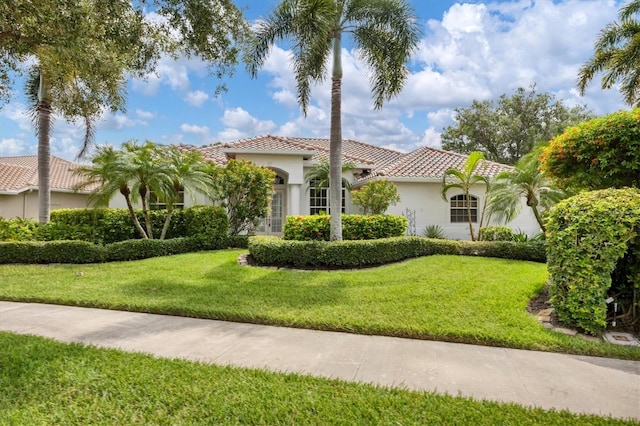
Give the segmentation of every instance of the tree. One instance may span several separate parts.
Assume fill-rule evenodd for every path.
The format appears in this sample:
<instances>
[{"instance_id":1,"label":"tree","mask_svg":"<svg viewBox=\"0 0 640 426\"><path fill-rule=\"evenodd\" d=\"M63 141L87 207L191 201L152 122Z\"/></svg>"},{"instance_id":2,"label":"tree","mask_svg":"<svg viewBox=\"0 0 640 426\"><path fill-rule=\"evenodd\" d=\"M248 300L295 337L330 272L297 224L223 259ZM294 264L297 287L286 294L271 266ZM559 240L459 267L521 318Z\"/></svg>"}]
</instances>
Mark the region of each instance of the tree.
<instances>
[{"instance_id":1,"label":"tree","mask_svg":"<svg viewBox=\"0 0 640 426\"><path fill-rule=\"evenodd\" d=\"M342 73L341 56L343 33L350 33L358 55L371 69L371 82L375 108L380 109L384 102L400 92L408 75L405 63L417 45L419 36L418 24L411 8L405 0L283 0L275 9L268 18L258 23L249 53L248 70L255 77L267 58L271 47L277 41L291 39L293 44L293 64L298 94L298 101L305 115L310 101L312 83L326 79L328 58L332 59L332 70L330 144L330 205L341 205L341 149L342 141L341 118L341 95ZM331 240L342 240L341 214L332 214L331 219Z\"/></svg>"},{"instance_id":2,"label":"tree","mask_svg":"<svg viewBox=\"0 0 640 426\"><path fill-rule=\"evenodd\" d=\"M592 114L583 106L568 108L551 94L535 92L535 85L528 90L519 87L512 96L501 95L497 102L492 100L480 101L474 100L469 108L456 108L455 125L447 127L442 134L442 145L444 149L466 154L475 151L483 152L487 160L513 165L523 156L532 150L535 144L541 141L547 141L559 134L567 127L592 118Z\"/></svg>"},{"instance_id":3,"label":"tree","mask_svg":"<svg viewBox=\"0 0 640 426\"><path fill-rule=\"evenodd\" d=\"M564 187L593 190L609 188L640 187L640 107L631 111L622 111L598 118L567 129L564 133L551 140L540 156L541 168L549 177L555 179Z\"/></svg>"},{"instance_id":4,"label":"tree","mask_svg":"<svg viewBox=\"0 0 640 426\"><path fill-rule=\"evenodd\" d=\"M475 241L477 238L474 232L471 210L471 189L478 184L485 184L485 193L489 191L490 182L488 178L476 172L481 163L484 159L484 155L480 152L477 151L470 153L461 169L451 168L446 171L443 177L441 194L443 199L448 202L447 192L452 189L457 189L461 190L464 196L471 239ZM482 228L484 217L484 207L479 224L478 229Z\"/></svg>"},{"instance_id":5,"label":"tree","mask_svg":"<svg viewBox=\"0 0 640 426\"><path fill-rule=\"evenodd\" d=\"M197 193L204 194L211 197L213 189L213 182L203 155L199 151L182 150L175 146L170 146L162 149L161 165L165 175L169 180L166 184L161 186L162 192L156 193L157 200L165 204L167 213L163 227L161 232L160 239L164 239L168 230L175 206L181 199L181 195L188 195L193 202Z\"/></svg>"},{"instance_id":6,"label":"tree","mask_svg":"<svg viewBox=\"0 0 640 426\"><path fill-rule=\"evenodd\" d=\"M200 153L180 151L177 147L168 147L156 145L149 141L140 145L134 140L123 143L122 148L117 150L110 146L97 147L97 152L92 159L92 166L79 167L75 172L87 179L77 189L93 187L88 200L95 205L108 205L110 199L117 193L124 195L131 219L143 239L154 239L149 209L149 198L152 192L160 203L164 203L167 209L167 215L159 239L165 239L175 205L178 201L181 191L192 196L197 192L211 194L212 182ZM133 206L138 200L141 204L144 228L140 223Z\"/></svg>"},{"instance_id":7,"label":"tree","mask_svg":"<svg viewBox=\"0 0 640 426\"><path fill-rule=\"evenodd\" d=\"M358 189L351 190L352 203L362 207L365 215L370 213L374 215L384 214L390 205L395 205L400 199L398 194L396 185L386 180L382 179L368 182Z\"/></svg>"},{"instance_id":8,"label":"tree","mask_svg":"<svg viewBox=\"0 0 640 426\"><path fill-rule=\"evenodd\" d=\"M640 66L638 61L640 54L640 22L633 17L640 12L640 0L632 0L620 9L619 14L620 22L614 22L605 26L595 43L595 49L594 56L581 67L578 76L577 83L581 96L585 93L587 85L598 73L604 72L601 82L602 89L610 89L619 83L619 89L628 105L635 106L640 105Z\"/></svg>"},{"instance_id":9,"label":"tree","mask_svg":"<svg viewBox=\"0 0 640 426\"><path fill-rule=\"evenodd\" d=\"M148 2L132 2L125 0L43 0L36 2L25 0L4 0L0 5L0 105L9 98L12 73L23 74L26 70L30 75L27 93L31 101L38 135L40 222L49 221L49 176L51 117L54 112L69 121L83 120L87 130L80 155L84 154L92 141L94 122L105 109L124 111L125 97L125 76L143 76L153 71L161 54L199 56L208 63L213 74L220 77L228 73L235 62L237 48L233 42L241 40L247 27L237 7L229 0L218 0L214 8L208 0L155 0ZM145 17L146 7L151 7L161 19L150 20Z\"/></svg>"},{"instance_id":10,"label":"tree","mask_svg":"<svg viewBox=\"0 0 640 426\"><path fill-rule=\"evenodd\" d=\"M240 161L231 159L224 168L214 166L210 172L216 187L216 192L214 200L220 203L226 209L229 220L230 235L237 235L243 232L251 232L257 226L259 219L267 215L273 189L272 185L276 174L270 169L244 160Z\"/></svg>"},{"instance_id":11,"label":"tree","mask_svg":"<svg viewBox=\"0 0 640 426\"><path fill-rule=\"evenodd\" d=\"M546 231L541 211L547 211L559 201L571 195L556 186L553 181L540 171L538 157L540 153L540 147L520 159L513 170L500 172L492 184L488 203L490 216L495 216L508 222L512 220L520 213L522 196L526 199L526 205L530 207L542 231Z\"/></svg>"},{"instance_id":12,"label":"tree","mask_svg":"<svg viewBox=\"0 0 640 426\"><path fill-rule=\"evenodd\" d=\"M78 189L93 188L89 196L89 203L98 206L106 206L115 194L120 193L125 199L128 211L136 229L144 239L148 237L135 212L133 205L133 196L130 183L134 178L133 168L131 162L131 156L123 150L118 150L110 146L99 146L92 158L92 165L79 167L74 172L85 178L84 182L75 188Z\"/></svg>"}]
</instances>

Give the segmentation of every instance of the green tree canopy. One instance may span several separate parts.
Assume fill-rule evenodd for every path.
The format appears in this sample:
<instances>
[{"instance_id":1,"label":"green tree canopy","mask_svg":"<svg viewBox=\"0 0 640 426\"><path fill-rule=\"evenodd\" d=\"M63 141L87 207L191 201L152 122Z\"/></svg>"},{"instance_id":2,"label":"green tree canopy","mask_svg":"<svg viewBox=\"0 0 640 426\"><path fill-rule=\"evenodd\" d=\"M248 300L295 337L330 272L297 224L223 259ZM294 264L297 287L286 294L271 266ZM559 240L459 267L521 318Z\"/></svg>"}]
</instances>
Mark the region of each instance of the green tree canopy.
<instances>
[{"instance_id":1,"label":"green tree canopy","mask_svg":"<svg viewBox=\"0 0 640 426\"><path fill-rule=\"evenodd\" d=\"M592 120L567 129L564 133L554 138L543 151L540 157L542 170L550 177L555 179L565 187L592 190L609 188L640 187L640 107L631 111L622 111Z\"/></svg>"},{"instance_id":2,"label":"green tree canopy","mask_svg":"<svg viewBox=\"0 0 640 426\"><path fill-rule=\"evenodd\" d=\"M470 108L455 108L455 124L444 129L442 136L442 145L444 149L465 154L475 151L483 152L487 160L513 165L522 157L533 149L534 145L541 141L547 141L559 134L567 127L592 118L592 114L583 106L569 108L549 93L537 93L534 86L527 90L519 87L512 96L502 94L497 102L492 100L480 101L474 100Z\"/></svg>"},{"instance_id":3,"label":"green tree canopy","mask_svg":"<svg viewBox=\"0 0 640 426\"><path fill-rule=\"evenodd\" d=\"M341 55L343 34L350 33L358 56L370 69L370 78L375 108L381 108L384 102L400 92L408 75L406 63L418 42L419 31L417 21L407 0L282 0L268 18L257 24L254 41L248 51L249 72L255 77L264 63L273 44L279 41L291 41L293 53L292 58L298 93L298 101L305 115L310 101L312 83L321 82L327 77L327 62L332 59L331 79L330 180L330 205L341 205L341 153L342 137L341 114L341 95L342 73ZM333 214L331 218L331 239L342 240L341 214Z\"/></svg>"},{"instance_id":4,"label":"green tree canopy","mask_svg":"<svg viewBox=\"0 0 640 426\"><path fill-rule=\"evenodd\" d=\"M577 81L580 93L584 94L589 83L598 73L604 73L600 84L603 89L609 89L617 85L627 104L633 106L639 106L640 99L640 23L635 17L640 11L640 0L632 0L620 9L619 14L620 21L608 24L601 32L595 43L595 49L594 56L580 68Z\"/></svg>"},{"instance_id":5,"label":"green tree canopy","mask_svg":"<svg viewBox=\"0 0 640 426\"><path fill-rule=\"evenodd\" d=\"M8 100L13 84L12 75L30 74L27 93L31 101L38 135L40 222L49 220L49 172L51 117L53 112L70 121L82 120L87 130L81 154L85 152L92 139L94 122L104 109L125 111L125 79L129 76L143 77L154 70L158 60L162 54L198 56L206 62L215 76L221 77L231 71L236 62L238 42L242 41L247 27L240 12L231 0L155 0L136 2L125 0L3 0L0 4L0 105ZM154 11L157 18L151 19L145 15L147 8Z\"/></svg>"},{"instance_id":6,"label":"green tree canopy","mask_svg":"<svg viewBox=\"0 0 640 426\"><path fill-rule=\"evenodd\" d=\"M357 189L351 191L352 200L353 204L357 205L363 208L364 214L380 215L385 213L389 206L394 205L400 200L396 185L384 179L369 182Z\"/></svg>"},{"instance_id":7,"label":"green tree canopy","mask_svg":"<svg viewBox=\"0 0 640 426\"><path fill-rule=\"evenodd\" d=\"M213 200L218 202L226 209L229 222L229 229L230 235L237 235L245 231L251 233L258 224L260 218L267 216L272 193L275 176L275 172L267 167L259 166L251 161L230 159L225 167L212 167L211 172L216 190Z\"/></svg>"}]
</instances>

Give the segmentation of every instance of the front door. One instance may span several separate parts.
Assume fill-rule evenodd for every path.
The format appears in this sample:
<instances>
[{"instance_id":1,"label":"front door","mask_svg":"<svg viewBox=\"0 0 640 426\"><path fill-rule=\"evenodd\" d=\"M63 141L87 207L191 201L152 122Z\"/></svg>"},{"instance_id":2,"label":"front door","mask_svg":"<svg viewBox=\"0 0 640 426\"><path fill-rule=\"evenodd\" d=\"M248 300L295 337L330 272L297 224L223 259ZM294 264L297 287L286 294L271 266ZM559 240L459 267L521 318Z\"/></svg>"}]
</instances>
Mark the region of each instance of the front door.
<instances>
[{"instance_id":1,"label":"front door","mask_svg":"<svg viewBox=\"0 0 640 426\"><path fill-rule=\"evenodd\" d=\"M281 235L283 230L284 216L284 189L275 189L272 195L270 206L270 214L268 217L261 219L259 226L257 231L262 234L271 235Z\"/></svg>"}]
</instances>

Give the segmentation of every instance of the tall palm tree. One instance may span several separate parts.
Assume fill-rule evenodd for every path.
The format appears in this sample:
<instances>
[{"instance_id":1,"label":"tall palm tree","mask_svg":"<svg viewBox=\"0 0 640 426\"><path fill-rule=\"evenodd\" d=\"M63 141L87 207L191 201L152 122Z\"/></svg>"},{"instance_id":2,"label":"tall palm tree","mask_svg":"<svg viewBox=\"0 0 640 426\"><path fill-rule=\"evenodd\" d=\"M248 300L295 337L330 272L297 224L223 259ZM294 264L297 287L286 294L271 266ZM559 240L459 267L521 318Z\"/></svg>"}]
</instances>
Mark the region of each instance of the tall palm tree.
<instances>
[{"instance_id":1,"label":"tall palm tree","mask_svg":"<svg viewBox=\"0 0 640 426\"><path fill-rule=\"evenodd\" d=\"M477 239L474 231L471 210L471 189L478 184L485 184L485 193L488 192L490 185L490 179L476 172L478 168L485 159L483 154L477 150L469 154L461 169L451 168L446 171L443 177L441 194L443 199L448 202L447 192L452 189L457 189L461 190L464 196L471 239L474 241ZM484 220L484 213L485 209L483 208L479 225L479 229L481 228Z\"/></svg>"},{"instance_id":2,"label":"tall palm tree","mask_svg":"<svg viewBox=\"0 0 640 426\"><path fill-rule=\"evenodd\" d=\"M601 82L602 89L609 89L620 83L619 91L623 94L625 102L631 106L640 104L640 22L633 17L640 12L640 0L632 0L620 9L619 14L620 22L614 22L607 25L602 30L595 44L594 56L580 68L577 82L581 95L585 92L587 85L597 73L604 72Z\"/></svg>"},{"instance_id":3,"label":"tall palm tree","mask_svg":"<svg viewBox=\"0 0 640 426\"><path fill-rule=\"evenodd\" d=\"M408 70L405 64L417 45L420 31L412 9L406 0L283 0L275 9L268 18L259 22L254 33L254 39L250 48L248 70L254 78L265 61L273 44L278 41L288 39L292 41L293 64L298 94L298 101L305 115L310 101L312 83L322 81L327 77L327 60L332 59L331 78L330 173L330 205L338 206L341 202L341 152L342 148L341 103L342 66L341 57L343 33L350 33L358 55L371 69L371 83L375 108L380 109L384 102L400 92L408 75ZM342 240L341 214L331 214L331 240Z\"/></svg>"},{"instance_id":4,"label":"tall palm tree","mask_svg":"<svg viewBox=\"0 0 640 426\"><path fill-rule=\"evenodd\" d=\"M531 208L540 228L544 232L545 228L541 212L550 208L559 201L569 196L568 192L557 187L552 180L547 177L539 169L540 164L538 158L541 150L537 149L520 159L513 170L501 172L496 177L489 196L489 213L497 215L499 220L504 219L507 223L519 214L522 205L521 200L523 196L526 200L526 205Z\"/></svg>"}]
</instances>

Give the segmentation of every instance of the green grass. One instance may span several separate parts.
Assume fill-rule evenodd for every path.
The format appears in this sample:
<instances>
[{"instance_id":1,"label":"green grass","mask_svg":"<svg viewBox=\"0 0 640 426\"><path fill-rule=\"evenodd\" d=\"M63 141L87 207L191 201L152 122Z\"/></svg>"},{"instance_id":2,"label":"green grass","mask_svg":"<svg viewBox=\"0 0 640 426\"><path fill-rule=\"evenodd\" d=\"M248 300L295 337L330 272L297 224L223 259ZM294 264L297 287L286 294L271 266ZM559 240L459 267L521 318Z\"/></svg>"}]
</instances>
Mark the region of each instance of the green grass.
<instances>
[{"instance_id":1,"label":"green grass","mask_svg":"<svg viewBox=\"0 0 640 426\"><path fill-rule=\"evenodd\" d=\"M225 250L213 252L203 252L137 261L90 265L0 265L0 299L77 305L318 329L407 337L634 359L640 359L640 349L586 341L580 338L562 335L545 329L526 310L527 302L542 289L548 277L545 264L485 258L450 256L435 256L420 258L382 267L353 271L293 271L238 266L237 259L242 250Z\"/></svg>"},{"instance_id":2,"label":"green grass","mask_svg":"<svg viewBox=\"0 0 640 426\"><path fill-rule=\"evenodd\" d=\"M425 392L414 392L291 374L278 374L261 371L208 365L178 360L157 359L149 356L61 343L38 337L0 333L0 425L27 425L171 424L321 424L468 425L614 425L635 424L630 421L521 407L517 405L486 402Z\"/></svg>"}]
</instances>

